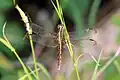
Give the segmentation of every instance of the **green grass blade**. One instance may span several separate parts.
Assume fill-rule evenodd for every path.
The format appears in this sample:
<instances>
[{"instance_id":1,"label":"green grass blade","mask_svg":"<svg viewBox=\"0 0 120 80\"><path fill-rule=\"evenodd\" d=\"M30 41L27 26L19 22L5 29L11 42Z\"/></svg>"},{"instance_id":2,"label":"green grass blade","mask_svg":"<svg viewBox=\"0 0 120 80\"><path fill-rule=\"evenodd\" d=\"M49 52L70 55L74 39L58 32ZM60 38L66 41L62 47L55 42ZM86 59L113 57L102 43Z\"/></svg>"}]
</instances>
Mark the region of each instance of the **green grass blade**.
<instances>
[{"instance_id":1,"label":"green grass blade","mask_svg":"<svg viewBox=\"0 0 120 80\"><path fill-rule=\"evenodd\" d=\"M73 63L77 76L78 80L80 80L79 71L77 67L77 64L76 64L73 52L72 46L70 40L69 35L67 31L64 19L63 15L62 8L59 3L58 0L56 0L57 6L57 8L55 5L52 0L51 1L59 17L61 22L64 26L64 33L66 44L68 48L70 55L72 59Z\"/></svg>"},{"instance_id":2,"label":"green grass blade","mask_svg":"<svg viewBox=\"0 0 120 80\"><path fill-rule=\"evenodd\" d=\"M100 65L99 64L103 51L103 50L102 48L97 62L93 73L92 80L96 80L96 76L98 68Z\"/></svg>"},{"instance_id":3,"label":"green grass blade","mask_svg":"<svg viewBox=\"0 0 120 80\"><path fill-rule=\"evenodd\" d=\"M14 48L13 46L12 48L12 46L7 38L5 34L5 27L7 22L4 23L6 24L4 24L2 32L3 32L3 36L5 39L0 38L0 42L1 42L13 52L21 64L24 70L27 75L29 80L33 80L32 79L28 73L29 73L26 67L21 59Z\"/></svg>"},{"instance_id":4,"label":"green grass blade","mask_svg":"<svg viewBox=\"0 0 120 80\"><path fill-rule=\"evenodd\" d=\"M96 76L96 78L109 66L115 59L120 53L120 46L117 51L113 57L100 69Z\"/></svg>"},{"instance_id":5,"label":"green grass blade","mask_svg":"<svg viewBox=\"0 0 120 80\"><path fill-rule=\"evenodd\" d=\"M47 70L42 64L38 63L37 64L39 67L43 72L44 74L45 72L45 75L49 78L47 79L52 80L50 74L49 76L49 72Z\"/></svg>"},{"instance_id":6,"label":"green grass blade","mask_svg":"<svg viewBox=\"0 0 120 80\"><path fill-rule=\"evenodd\" d=\"M40 80L39 77L39 75L37 69L37 64L34 50L32 38L31 33L32 35L32 29L29 23L29 19L28 18L18 5L16 3L15 7L18 11L22 19L26 26L26 29L28 32L29 39L31 47L33 59L34 65L36 72L36 74L38 78L38 80Z\"/></svg>"}]
</instances>

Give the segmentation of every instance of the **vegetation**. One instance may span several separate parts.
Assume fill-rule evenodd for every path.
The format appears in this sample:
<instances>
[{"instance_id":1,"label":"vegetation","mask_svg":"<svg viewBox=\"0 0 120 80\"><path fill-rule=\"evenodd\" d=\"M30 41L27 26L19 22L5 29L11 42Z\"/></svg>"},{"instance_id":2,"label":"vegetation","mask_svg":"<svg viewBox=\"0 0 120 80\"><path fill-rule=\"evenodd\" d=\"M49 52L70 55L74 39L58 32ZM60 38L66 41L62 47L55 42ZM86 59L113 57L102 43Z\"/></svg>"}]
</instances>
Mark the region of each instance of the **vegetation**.
<instances>
[{"instance_id":1,"label":"vegetation","mask_svg":"<svg viewBox=\"0 0 120 80\"><path fill-rule=\"evenodd\" d=\"M74 49L75 45L73 45L72 41L71 41L69 33L67 29L66 20L65 18L64 20L64 12L67 12L67 15L70 16L73 21L75 25L76 39L80 39L84 36L85 32L84 18L83 15L89 6L90 2L89 0L62 0L60 2L57 0L53 1L51 0L51 3L54 8L55 12L54 11L53 16L57 14L59 16L55 18L57 18L60 20L60 24L63 24L64 28L64 32L65 44L67 47L68 52L70 56L70 60L72 60L73 70L72 68L68 71L72 71L68 77L66 77L64 71L67 72L66 70L62 71L53 70L54 73L54 71L60 74L58 75L53 76L52 73L52 69L47 68L44 64L46 63L37 60L37 55L35 54L35 50L34 43L32 38L32 34L33 34L29 18L23 10L19 7L18 3L14 0L5 0L7 1L1 0L0 7L1 10L0 15L0 80L9 80L7 79L16 80L67 80L65 79L72 80L84 80L88 79L95 80L119 80L120 70L120 66L119 61L120 63L119 55L120 51L119 42L120 42L119 37L119 28L120 20L118 15L113 15L110 19L111 23L115 25L118 30L116 33L117 33L117 37L115 37L116 43L118 46L113 53L110 53L113 55L109 55L106 59L102 59L104 54L105 54L105 50L104 47L100 49L100 53L98 55L97 53L98 59L91 54L90 53L90 57L93 58L86 63L83 65L82 69L79 63L83 63L82 62L81 58L86 54L78 51L77 58ZM88 28L94 28L95 25L96 27L97 21L97 12L98 12L101 1L102 0L94 0L94 1L90 10L90 13L86 16L88 16ZM26 29L29 42L30 50L32 54L32 63L31 61L32 66L27 64L20 55L20 53L24 48L27 49L29 48L25 41L27 40L23 40L24 35L25 36L23 28ZM10 8L15 8L18 12L17 14L21 17L23 24L24 22L25 27L19 26L21 25L18 24L22 22L17 22L7 19L7 14L5 13L9 12ZM99 79L99 76L101 76L103 75L105 76L101 78L103 79ZM43 59L48 59L50 60L48 55L47 58L44 57ZM15 66L19 63L20 63L19 67ZM48 64L52 66L52 62ZM27 51L23 53L27 53Z\"/></svg>"}]
</instances>

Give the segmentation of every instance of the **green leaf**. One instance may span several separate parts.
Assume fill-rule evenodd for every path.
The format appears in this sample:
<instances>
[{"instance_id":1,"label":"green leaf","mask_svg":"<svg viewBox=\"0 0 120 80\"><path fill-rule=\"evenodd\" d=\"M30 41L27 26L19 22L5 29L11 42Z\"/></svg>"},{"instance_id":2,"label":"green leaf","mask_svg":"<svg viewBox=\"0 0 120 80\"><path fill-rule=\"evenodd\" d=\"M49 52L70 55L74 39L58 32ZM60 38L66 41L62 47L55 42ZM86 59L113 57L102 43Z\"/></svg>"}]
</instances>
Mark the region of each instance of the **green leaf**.
<instances>
[{"instance_id":1,"label":"green leaf","mask_svg":"<svg viewBox=\"0 0 120 80\"><path fill-rule=\"evenodd\" d=\"M112 23L118 26L120 26L120 16L116 15L113 15L112 18Z\"/></svg>"},{"instance_id":2,"label":"green leaf","mask_svg":"<svg viewBox=\"0 0 120 80\"><path fill-rule=\"evenodd\" d=\"M83 29L84 31L85 26L84 28L84 13L87 9L89 4L89 0L67 0L69 1L64 1L64 3L62 3L62 7L64 8L66 14L72 19L75 24L76 30L76 37L78 38L84 35L83 31L84 33Z\"/></svg>"},{"instance_id":3,"label":"green leaf","mask_svg":"<svg viewBox=\"0 0 120 80\"><path fill-rule=\"evenodd\" d=\"M5 69L0 67L0 72L1 76L0 80L17 80L18 79L17 72L14 70Z\"/></svg>"},{"instance_id":4,"label":"green leaf","mask_svg":"<svg viewBox=\"0 0 120 80\"><path fill-rule=\"evenodd\" d=\"M114 77L115 79L115 77L118 73L114 65L110 65L105 71L104 76L106 77L103 79L108 80L112 80Z\"/></svg>"},{"instance_id":5,"label":"green leaf","mask_svg":"<svg viewBox=\"0 0 120 80\"><path fill-rule=\"evenodd\" d=\"M10 8L11 6L12 8L13 2L12 0L0 0L0 9L2 10L6 10Z\"/></svg>"},{"instance_id":6,"label":"green leaf","mask_svg":"<svg viewBox=\"0 0 120 80\"><path fill-rule=\"evenodd\" d=\"M2 37L2 29L5 19L5 18L3 14L0 14L0 37Z\"/></svg>"},{"instance_id":7,"label":"green leaf","mask_svg":"<svg viewBox=\"0 0 120 80\"><path fill-rule=\"evenodd\" d=\"M25 26L20 26L20 25L14 22L10 22L12 23L7 23L5 30L5 35L6 35L8 39L15 48L15 49L20 50L24 48L25 44L25 40L23 40L24 36L25 35L23 29L21 28Z\"/></svg>"},{"instance_id":8,"label":"green leaf","mask_svg":"<svg viewBox=\"0 0 120 80\"><path fill-rule=\"evenodd\" d=\"M120 44L120 31L117 35L116 39L116 43L119 44Z\"/></svg>"}]
</instances>

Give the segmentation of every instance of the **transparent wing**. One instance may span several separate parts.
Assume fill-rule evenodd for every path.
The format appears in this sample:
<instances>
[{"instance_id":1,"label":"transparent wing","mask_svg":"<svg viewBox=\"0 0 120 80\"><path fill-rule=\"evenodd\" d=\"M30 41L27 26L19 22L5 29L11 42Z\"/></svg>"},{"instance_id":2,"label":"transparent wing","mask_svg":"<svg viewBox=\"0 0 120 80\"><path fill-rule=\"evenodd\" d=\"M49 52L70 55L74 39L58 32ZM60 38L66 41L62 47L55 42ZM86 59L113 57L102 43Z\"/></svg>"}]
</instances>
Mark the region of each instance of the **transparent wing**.
<instances>
[{"instance_id":1,"label":"transparent wing","mask_svg":"<svg viewBox=\"0 0 120 80\"><path fill-rule=\"evenodd\" d=\"M54 35L58 35L55 33L51 33L49 30L45 29L42 27L36 24L33 23L31 24L33 33L41 35L45 33L52 34L52 36Z\"/></svg>"},{"instance_id":2,"label":"transparent wing","mask_svg":"<svg viewBox=\"0 0 120 80\"><path fill-rule=\"evenodd\" d=\"M38 44L39 44L49 47L55 47L58 45L57 42L58 44L57 40L58 42L57 38L57 34L56 33L52 33L48 31L50 30L45 29L40 26L36 24L33 23L31 24L33 32L34 33L36 34L32 34L33 40L35 42ZM84 38L76 39L75 34L76 36L75 32L69 32L70 39L73 44L77 44L78 43L82 40L87 40L93 43L93 44L97 44L96 43L93 39L89 38ZM85 31L86 34L88 31Z\"/></svg>"},{"instance_id":3,"label":"transparent wing","mask_svg":"<svg viewBox=\"0 0 120 80\"><path fill-rule=\"evenodd\" d=\"M44 29L40 26L33 23L31 24L33 33L32 35L33 41L37 43L38 44L49 47L56 47L57 45L57 34L55 33L50 33L49 30L46 30Z\"/></svg>"},{"instance_id":4,"label":"transparent wing","mask_svg":"<svg viewBox=\"0 0 120 80\"><path fill-rule=\"evenodd\" d=\"M69 32L70 39L72 44L78 44L82 41L89 41L93 46L97 44L97 42L89 36L85 36L90 34L89 33L90 29L89 31L85 31L85 35L84 36L86 37L82 37L77 39L76 36L75 32ZM91 29L92 30L96 33L95 30Z\"/></svg>"},{"instance_id":5,"label":"transparent wing","mask_svg":"<svg viewBox=\"0 0 120 80\"><path fill-rule=\"evenodd\" d=\"M43 36L42 37L38 35L34 34L32 34L32 37L33 41L40 45L46 46L49 47L57 47L58 43L57 45L57 40L52 38L53 37L49 37Z\"/></svg>"}]
</instances>

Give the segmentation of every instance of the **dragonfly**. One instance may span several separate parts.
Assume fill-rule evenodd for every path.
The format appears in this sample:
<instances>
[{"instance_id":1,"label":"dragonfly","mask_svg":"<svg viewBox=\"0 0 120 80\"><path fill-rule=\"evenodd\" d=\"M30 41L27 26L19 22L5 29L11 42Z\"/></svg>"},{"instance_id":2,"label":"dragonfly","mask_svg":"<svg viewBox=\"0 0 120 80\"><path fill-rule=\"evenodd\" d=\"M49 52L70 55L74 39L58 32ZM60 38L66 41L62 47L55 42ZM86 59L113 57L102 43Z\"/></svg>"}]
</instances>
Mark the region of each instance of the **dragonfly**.
<instances>
[{"instance_id":1,"label":"dragonfly","mask_svg":"<svg viewBox=\"0 0 120 80\"><path fill-rule=\"evenodd\" d=\"M57 58L57 62L58 70L60 70L61 64L62 55L61 57L63 49L65 43L64 34L64 26L61 24L58 25L57 28L58 29L56 33L54 32L55 33L48 32L50 31L46 29L46 30L42 27L36 24L33 23L31 24L32 28L32 33L33 31L32 37L33 41L37 43L38 44L39 44L49 47L57 47L58 51ZM96 43L95 40L91 39L92 38L88 38L86 39L80 39L83 40L88 40L93 42ZM72 33L69 33L71 39L69 40L73 39L71 37L74 33L75 32L70 32ZM92 30L94 29L90 29L88 30Z\"/></svg>"}]
</instances>

